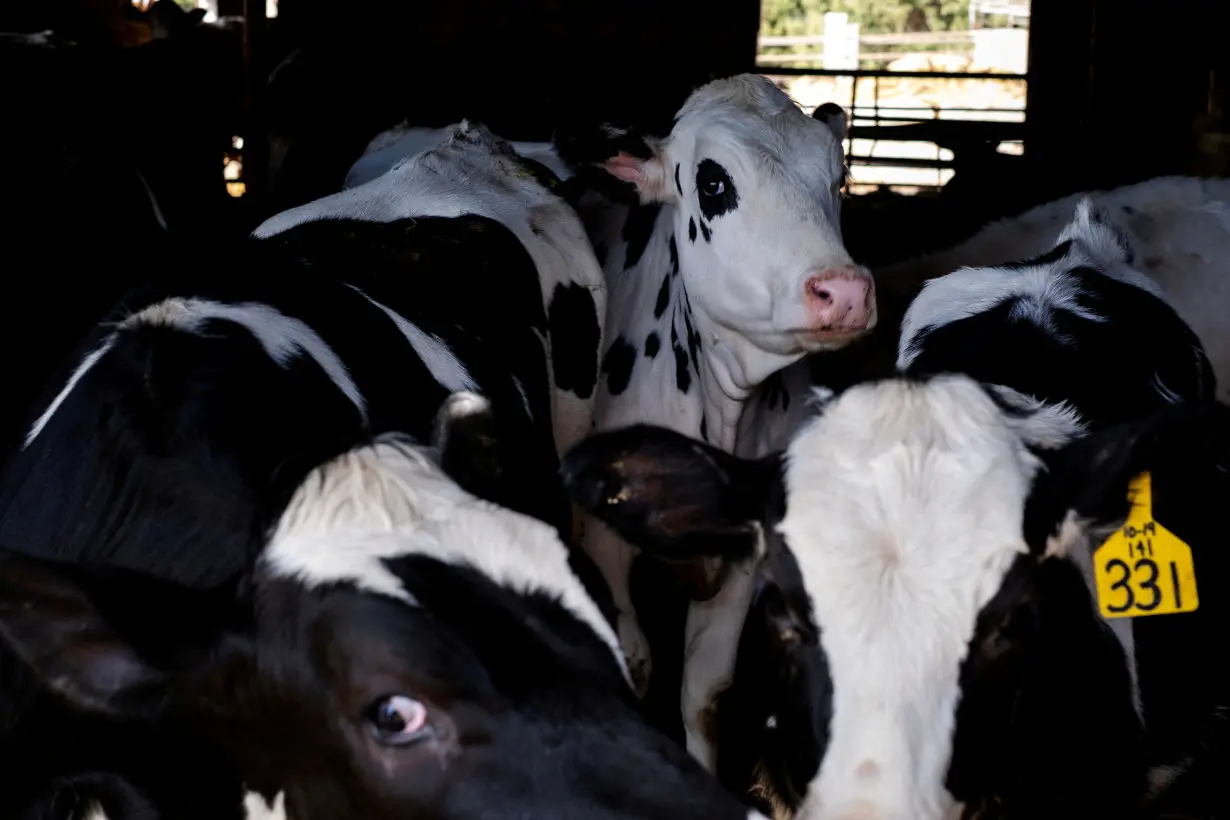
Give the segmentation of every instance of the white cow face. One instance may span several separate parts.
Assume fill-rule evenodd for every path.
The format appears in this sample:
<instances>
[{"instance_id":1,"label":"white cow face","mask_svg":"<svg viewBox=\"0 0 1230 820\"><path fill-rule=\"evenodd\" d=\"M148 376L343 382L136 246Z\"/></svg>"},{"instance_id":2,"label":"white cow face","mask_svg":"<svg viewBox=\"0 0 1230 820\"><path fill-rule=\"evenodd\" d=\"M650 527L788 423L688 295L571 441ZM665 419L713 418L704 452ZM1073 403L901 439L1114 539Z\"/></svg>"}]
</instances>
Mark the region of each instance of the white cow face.
<instances>
[{"instance_id":1,"label":"white cow face","mask_svg":"<svg viewBox=\"0 0 1230 820\"><path fill-rule=\"evenodd\" d=\"M1192 506L1183 496L1222 497L1230 488L1230 408L1211 404L1172 406L1142 422L1085 436L1071 410L1038 405L956 374L920 380L894 379L853 387L832 400L782 454L749 462L661 428L635 427L594 435L565 458L565 473L576 500L638 546L665 558L710 557L755 562L756 578L731 683L715 709L716 773L730 789L772 797L798 820L957 820L962 817L1124 817L1144 776L1131 680L1132 648L1098 617L1085 575L1094 548L1127 517L1127 483L1142 470L1152 470L1178 521L1219 551L1224 538L1215 502Z\"/></svg>"},{"instance_id":2,"label":"white cow face","mask_svg":"<svg viewBox=\"0 0 1230 820\"><path fill-rule=\"evenodd\" d=\"M844 168L841 142L846 116L835 106L827 106L816 118L807 115L771 82L759 75L744 75L711 83L694 92L678 112L673 130L664 140L638 138L609 127L583 160L600 165L612 176L635 187L642 203L661 203L673 221L679 266L692 305L720 328L745 338L762 351L786 356L839 347L870 330L877 320L874 290L869 271L855 264L843 245L839 220ZM567 161L582 160L575 144L558 146Z\"/></svg>"}]
</instances>

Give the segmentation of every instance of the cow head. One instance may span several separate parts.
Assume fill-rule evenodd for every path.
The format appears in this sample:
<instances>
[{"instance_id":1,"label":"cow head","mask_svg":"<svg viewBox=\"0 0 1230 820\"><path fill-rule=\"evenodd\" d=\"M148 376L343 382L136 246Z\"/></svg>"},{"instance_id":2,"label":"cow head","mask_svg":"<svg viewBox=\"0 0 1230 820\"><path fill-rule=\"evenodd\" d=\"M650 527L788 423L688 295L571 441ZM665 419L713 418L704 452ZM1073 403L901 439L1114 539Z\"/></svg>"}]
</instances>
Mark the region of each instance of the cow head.
<instances>
[{"instance_id":1,"label":"cow head","mask_svg":"<svg viewBox=\"0 0 1230 820\"><path fill-rule=\"evenodd\" d=\"M1093 551L1128 515L1128 482L1145 469L1154 473L1155 508L1198 549L1202 535L1210 549L1196 557L1213 586L1230 563L1216 539L1230 488L1230 408L1208 404L1171 406L1151 418L1075 438L1080 426L1065 408L1027 408L961 375L919 381L899 379L853 387L830 402L782 454L748 462L664 429L639 427L597 435L575 448L565 461L573 492L589 509L644 549L665 555L706 554L756 562L756 585L743 630L733 680L716 708L717 775L731 788L770 798L771 809L805 820L953 820L960 817L998 818L1127 816L1147 784L1131 640L1099 617L1087 573ZM1228 695L1187 688L1190 680L1226 680L1201 642L1215 642L1228 614L1216 603L1203 619L1175 615L1161 644L1180 642L1189 649L1169 678L1150 681L1197 701L1193 714L1210 714Z\"/></svg>"},{"instance_id":2,"label":"cow head","mask_svg":"<svg viewBox=\"0 0 1230 820\"><path fill-rule=\"evenodd\" d=\"M110 715L163 721L224 750L249 788L271 797L280 791L288 818L447 818L553 816L605 818L683 817L745 819L748 811L640 716L612 629L569 566L567 551L552 527L472 497L444 475L428 451L392 438L344 454L314 471L297 490L250 577L233 588L201 592L133 573L59 566L9 552L0 559L0 632L49 686L81 708ZM456 428L439 434L443 462L479 471L488 444L465 440L491 430L455 407Z\"/></svg>"},{"instance_id":3,"label":"cow head","mask_svg":"<svg viewBox=\"0 0 1230 820\"><path fill-rule=\"evenodd\" d=\"M899 342L898 368L907 373L949 371L966 373L985 382L1007 386L1045 403L1068 402L1094 427L1146 416L1176 401L1213 398L1216 379L1199 338L1167 302L1157 284L1138 268L1132 239L1100 208L1084 197L1050 251L1036 258L994 267L968 268L928 281L906 312Z\"/></svg>"},{"instance_id":4,"label":"cow head","mask_svg":"<svg viewBox=\"0 0 1230 820\"><path fill-rule=\"evenodd\" d=\"M672 247L692 306L709 320L715 334L728 343L736 359L773 358L765 376L806 352L838 348L874 328L876 317L874 287L868 270L855 264L843 245L840 224L840 193L845 177L842 144L847 118L836 106L811 118L769 80L755 74L710 82L693 93L677 114L673 130L662 140L607 126L593 131L556 134L559 156L579 170L596 167L648 203L663 209L658 222L669 219ZM764 371L745 362L744 370Z\"/></svg>"}]
</instances>

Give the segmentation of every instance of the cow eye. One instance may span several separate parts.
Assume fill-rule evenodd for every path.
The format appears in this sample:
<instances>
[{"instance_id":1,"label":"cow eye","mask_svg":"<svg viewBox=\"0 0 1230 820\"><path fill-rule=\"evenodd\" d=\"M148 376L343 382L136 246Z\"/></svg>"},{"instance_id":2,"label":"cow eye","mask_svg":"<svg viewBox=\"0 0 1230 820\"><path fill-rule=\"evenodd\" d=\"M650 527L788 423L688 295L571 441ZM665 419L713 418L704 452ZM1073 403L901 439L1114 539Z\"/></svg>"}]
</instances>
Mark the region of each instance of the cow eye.
<instances>
[{"instance_id":1,"label":"cow eye","mask_svg":"<svg viewBox=\"0 0 1230 820\"><path fill-rule=\"evenodd\" d=\"M724 180L718 179L711 179L702 181L701 188L701 193L706 196L715 197L720 195L725 192L726 188Z\"/></svg>"},{"instance_id":2,"label":"cow eye","mask_svg":"<svg viewBox=\"0 0 1230 820\"><path fill-rule=\"evenodd\" d=\"M374 738L383 745L394 746L402 746L416 742L430 735L432 730L428 720L428 711L425 705L415 699L401 695L389 695L376 700L367 710L365 716Z\"/></svg>"}]
</instances>

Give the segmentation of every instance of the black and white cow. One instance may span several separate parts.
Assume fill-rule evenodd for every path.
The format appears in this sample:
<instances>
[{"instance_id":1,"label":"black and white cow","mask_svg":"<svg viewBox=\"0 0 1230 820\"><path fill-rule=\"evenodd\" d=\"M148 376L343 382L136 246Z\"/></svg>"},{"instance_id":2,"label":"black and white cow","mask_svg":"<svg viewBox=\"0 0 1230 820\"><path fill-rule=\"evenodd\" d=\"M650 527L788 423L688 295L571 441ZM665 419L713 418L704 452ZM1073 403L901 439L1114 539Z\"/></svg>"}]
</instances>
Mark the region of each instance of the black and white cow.
<instances>
[{"instance_id":1,"label":"black and white cow","mask_svg":"<svg viewBox=\"0 0 1230 820\"><path fill-rule=\"evenodd\" d=\"M548 317L542 336L551 364L549 376L553 390L551 407L559 453L564 451L590 430L606 312L606 288L601 270L575 211L551 190L560 182L543 164L519 156L512 147L479 124L464 121L453 128L449 138L366 183L273 216L254 230L257 237L271 237L297 225L327 218L382 222L421 217L453 217L469 213L498 221L516 236L535 264L541 289L541 310ZM488 302L492 295L472 288L473 303Z\"/></svg>"},{"instance_id":2,"label":"black and white cow","mask_svg":"<svg viewBox=\"0 0 1230 820\"><path fill-rule=\"evenodd\" d=\"M1022 406L1015 394L954 374L922 378L903 377L853 386L827 403L782 452L748 461L669 430L637 426L594 436L566 456L565 467L577 499L633 542L667 557L757 558L752 605L743 628L733 683L712 715L720 780L780 816L809 820L956 820L960 818L1221 817L1230 809L1224 784L1230 753L1225 714L1230 705L1230 669L1219 650L1230 626L1226 581L1230 560L1223 514L1230 497L1230 408L1209 401L1168 405L1155 414L1080 437L1080 422L1063 408ZM1128 518L1130 482L1147 470L1152 478L1152 516L1193 550L1199 604L1195 612L1131 619L1103 619L1095 595L1094 564L1110 564L1097 550ZM1143 603L1163 591L1143 563L1132 582Z\"/></svg>"},{"instance_id":3,"label":"black and white cow","mask_svg":"<svg viewBox=\"0 0 1230 820\"><path fill-rule=\"evenodd\" d=\"M133 571L62 564L0 550L0 633L46 684L91 720L109 723L113 737L135 725L176 731L180 746L160 745L170 782L145 782L146 790L178 788L164 818L278 817L293 820L572 817L606 820L765 820L739 803L679 747L652 729L641 714L613 628L570 565L570 551L552 527L464 492L439 466L451 462L484 472L494 421L475 394L454 394L442 413L435 449L398 435L379 436L313 469L294 492L252 570L235 583L207 591ZM189 752L217 748L220 761L213 770L185 767ZM6 767L5 793L25 785ZM83 778L77 794L100 801ZM120 743L111 763L127 763ZM130 813L110 820L152 817Z\"/></svg>"},{"instance_id":4,"label":"black and white cow","mask_svg":"<svg viewBox=\"0 0 1230 820\"><path fill-rule=\"evenodd\" d=\"M381 222L324 218L289 227L275 236L182 257L162 280L129 295L87 338L32 412L22 446L0 475L0 542L43 559L126 569L209 590L250 566L285 505L310 469L374 435L393 431L429 440L438 408L457 391L479 392L494 410L491 423L471 440L486 444L468 460L443 466L468 491L571 532L571 513L559 472L547 353L542 344L553 324L542 303L542 276L553 282L560 266L543 271L515 233L494 218L468 213ZM46 779L71 769L91 772L122 758L112 737L31 684L17 661L0 650L0 663L16 680L0 680L0 691L13 698L0 716L0 764L24 788L42 789ZM470 176L469 199L481 200L484 190L511 215L516 197L538 184L545 211L551 194L524 171L505 146L468 131L440 149L422 173L463 172L487 156L486 177ZM135 761L172 760L158 744L134 741L125 746ZM3 798L19 799L21 791L5 787ZM28 691L41 708L23 708ZM588 571L578 552L578 573Z\"/></svg>"},{"instance_id":5,"label":"black and white cow","mask_svg":"<svg viewBox=\"0 0 1230 820\"><path fill-rule=\"evenodd\" d=\"M595 408L595 429L603 430L639 422L663 425L730 451L746 398L766 377L809 352L839 348L869 331L877 320L871 275L853 261L841 242L839 193L846 177L841 143L847 120L839 108L811 118L771 81L759 75L742 75L712 82L696 90L681 107L669 136L658 139L607 126L590 131L561 129L554 140L560 154L592 188L577 203L605 270L608 289L607 340ZM723 637L742 614L730 609L718 579L709 578L688 611L683 711L688 747L703 761L710 762L698 710L728 673ZM620 635L642 688L650 672L650 651L635 615L628 582L634 551L615 534L595 522L585 527L585 546L610 583L620 615Z\"/></svg>"}]
</instances>

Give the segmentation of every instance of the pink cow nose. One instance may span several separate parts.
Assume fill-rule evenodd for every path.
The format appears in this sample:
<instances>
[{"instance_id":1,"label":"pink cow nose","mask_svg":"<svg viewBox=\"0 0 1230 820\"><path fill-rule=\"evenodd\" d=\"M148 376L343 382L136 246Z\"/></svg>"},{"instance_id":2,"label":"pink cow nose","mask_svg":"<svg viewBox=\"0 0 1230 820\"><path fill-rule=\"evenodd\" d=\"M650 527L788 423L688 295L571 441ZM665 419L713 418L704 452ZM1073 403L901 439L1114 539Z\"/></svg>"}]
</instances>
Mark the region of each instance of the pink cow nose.
<instances>
[{"instance_id":1,"label":"pink cow nose","mask_svg":"<svg viewBox=\"0 0 1230 820\"><path fill-rule=\"evenodd\" d=\"M812 329L818 331L847 332L867 329L874 313L875 300L874 285L871 277L866 271L856 267L850 266L825 270L808 277L805 283L805 296L812 321Z\"/></svg>"}]
</instances>

